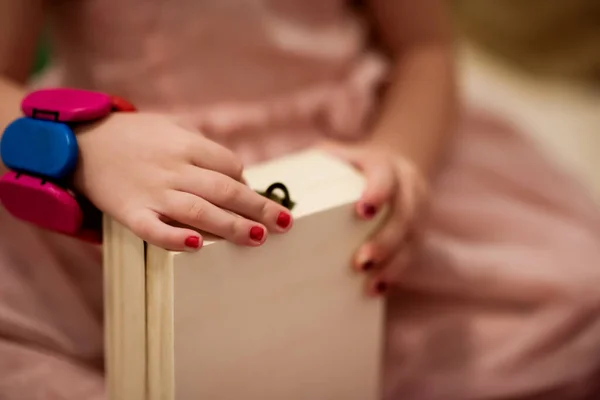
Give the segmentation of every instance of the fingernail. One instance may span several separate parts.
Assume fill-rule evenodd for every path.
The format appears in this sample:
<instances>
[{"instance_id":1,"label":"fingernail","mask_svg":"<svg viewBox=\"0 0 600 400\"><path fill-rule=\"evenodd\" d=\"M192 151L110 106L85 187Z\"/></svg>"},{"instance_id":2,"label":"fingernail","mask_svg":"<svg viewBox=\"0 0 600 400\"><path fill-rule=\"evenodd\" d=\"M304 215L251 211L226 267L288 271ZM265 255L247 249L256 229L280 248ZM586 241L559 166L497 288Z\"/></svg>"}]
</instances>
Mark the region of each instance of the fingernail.
<instances>
[{"instance_id":1,"label":"fingernail","mask_svg":"<svg viewBox=\"0 0 600 400\"><path fill-rule=\"evenodd\" d=\"M358 251L354 263L355 268L359 271L365 272L373 269L376 265L374 258L373 260L373 255L372 251L369 247L363 246Z\"/></svg>"},{"instance_id":2,"label":"fingernail","mask_svg":"<svg viewBox=\"0 0 600 400\"><path fill-rule=\"evenodd\" d=\"M288 213L284 212L280 212L277 218L276 222L278 226L284 229L288 227L290 225L291 221L291 215Z\"/></svg>"},{"instance_id":3,"label":"fingernail","mask_svg":"<svg viewBox=\"0 0 600 400\"><path fill-rule=\"evenodd\" d=\"M200 244L200 240L199 237L195 236L191 236L186 238L184 244L186 247L195 249L199 248Z\"/></svg>"},{"instance_id":4,"label":"fingernail","mask_svg":"<svg viewBox=\"0 0 600 400\"><path fill-rule=\"evenodd\" d=\"M361 270L365 271L369 271L373 269L375 266L375 262L372 260L368 260L361 265Z\"/></svg>"},{"instance_id":5,"label":"fingernail","mask_svg":"<svg viewBox=\"0 0 600 400\"><path fill-rule=\"evenodd\" d=\"M374 206L370 204L364 204L363 207L363 212L365 216L365 217L370 218L374 217L377 212L377 208Z\"/></svg>"},{"instance_id":6,"label":"fingernail","mask_svg":"<svg viewBox=\"0 0 600 400\"><path fill-rule=\"evenodd\" d=\"M264 236L265 232L265 231L262 227L258 226L255 226L250 229L250 238L255 241L260 242L261 242Z\"/></svg>"},{"instance_id":7,"label":"fingernail","mask_svg":"<svg viewBox=\"0 0 600 400\"><path fill-rule=\"evenodd\" d=\"M375 286L375 291L379 294L384 294L386 291L387 293L388 286L385 282L379 281Z\"/></svg>"}]
</instances>

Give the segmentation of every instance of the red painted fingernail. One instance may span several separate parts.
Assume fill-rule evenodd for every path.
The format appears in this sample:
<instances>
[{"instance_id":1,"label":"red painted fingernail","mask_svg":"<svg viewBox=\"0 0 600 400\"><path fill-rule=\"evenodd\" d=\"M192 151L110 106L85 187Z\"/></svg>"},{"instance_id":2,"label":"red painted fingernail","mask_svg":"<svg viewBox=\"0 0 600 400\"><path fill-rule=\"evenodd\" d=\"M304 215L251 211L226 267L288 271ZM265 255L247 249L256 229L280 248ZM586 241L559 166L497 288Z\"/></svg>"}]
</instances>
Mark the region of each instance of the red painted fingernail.
<instances>
[{"instance_id":1,"label":"red painted fingernail","mask_svg":"<svg viewBox=\"0 0 600 400\"><path fill-rule=\"evenodd\" d=\"M276 222L278 226L285 229L286 228L290 225L291 221L291 215L288 213L284 212L280 212L277 218Z\"/></svg>"},{"instance_id":2,"label":"red painted fingernail","mask_svg":"<svg viewBox=\"0 0 600 400\"><path fill-rule=\"evenodd\" d=\"M362 264L361 269L364 271L368 271L374 268L375 264L374 261L370 260L368 260Z\"/></svg>"},{"instance_id":3,"label":"red painted fingernail","mask_svg":"<svg viewBox=\"0 0 600 400\"><path fill-rule=\"evenodd\" d=\"M384 282L379 282L375 285L375 289L378 294L384 294L387 290L388 289L388 285Z\"/></svg>"},{"instance_id":4,"label":"red painted fingernail","mask_svg":"<svg viewBox=\"0 0 600 400\"><path fill-rule=\"evenodd\" d=\"M377 213L377 209L375 206L368 204L364 204L363 207L363 211L364 215L368 218L372 218Z\"/></svg>"},{"instance_id":5,"label":"red painted fingernail","mask_svg":"<svg viewBox=\"0 0 600 400\"><path fill-rule=\"evenodd\" d=\"M255 241L259 242L263 239L265 232L263 228L259 226L255 226L250 229L250 238Z\"/></svg>"},{"instance_id":6,"label":"red painted fingernail","mask_svg":"<svg viewBox=\"0 0 600 400\"><path fill-rule=\"evenodd\" d=\"M199 237L195 236L191 236L187 238L186 238L184 243L186 247L193 248L198 248L200 244L200 240Z\"/></svg>"}]
</instances>

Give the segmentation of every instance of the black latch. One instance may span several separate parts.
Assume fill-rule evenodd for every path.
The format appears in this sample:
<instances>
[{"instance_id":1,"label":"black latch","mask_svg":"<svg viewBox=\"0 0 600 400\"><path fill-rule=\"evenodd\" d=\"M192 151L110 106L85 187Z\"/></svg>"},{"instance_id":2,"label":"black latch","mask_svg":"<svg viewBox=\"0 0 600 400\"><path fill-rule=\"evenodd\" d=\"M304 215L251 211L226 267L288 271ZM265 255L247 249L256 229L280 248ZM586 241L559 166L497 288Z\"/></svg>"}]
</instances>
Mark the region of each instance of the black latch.
<instances>
[{"instance_id":1,"label":"black latch","mask_svg":"<svg viewBox=\"0 0 600 400\"><path fill-rule=\"evenodd\" d=\"M270 185L265 192L258 191L258 193L282 205L288 209L292 210L296 203L292 201L290 197L289 191L283 183L277 182ZM281 197L275 193L276 190L280 190L282 193Z\"/></svg>"}]
</instances>

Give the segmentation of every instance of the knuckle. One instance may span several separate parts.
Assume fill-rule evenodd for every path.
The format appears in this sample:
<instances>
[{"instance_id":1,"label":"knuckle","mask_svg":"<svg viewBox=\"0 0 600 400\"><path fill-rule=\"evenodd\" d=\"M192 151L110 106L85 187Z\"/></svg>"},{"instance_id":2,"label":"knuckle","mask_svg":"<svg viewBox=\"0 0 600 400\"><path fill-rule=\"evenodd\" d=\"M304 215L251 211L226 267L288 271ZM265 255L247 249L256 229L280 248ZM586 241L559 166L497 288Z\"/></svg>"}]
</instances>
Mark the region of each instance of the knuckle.
<instances>
[{"instance_id":1,"label":"knuckle","mask_svg":"<svg viewBox=\"0 0 600 400\"><path fill-rule=\"evenodd\" d=\"M190 134L186 132L182 140L180 150L181 152L191 159L195 154L201 154L203 149L201 148L200 139L196 135Z\"/></svg>"},{"instance_id":2,"label":"knuckle","mask_svg":"<svg viewBox=\"0 0 600 400\"><path fill-rule=\"evenodd\" d=\"M189 215L192 221L201 221L204 217L206 213L206 208L205 204L201 201L199 200L195 200L190 203L188 211L188 215Z\"/></svg>"},{"instance_id":3,"label":"knuckle","mask_svg":"<svg viewBox=\"0 0 600 400\"><path fill-rule=\"evenodd\" d=\"M179 155L186 153L190 151L190 146L191 142L190 135L185 134L181 134L177 131L177 135L173 135L171 140L165 145L164 149L167 150L167 149L174 154Z\"/></svg>"},{"instance_id":4,"label":"knuckle","mask_svg":"<svg viewBox=\"0 0 600 400\"><path fill-rule=\"evenodd\" d=\"M178 132L177 131L177 135L172 135L178 139L172 141L173 151L175 155L179 157L187 160L192 158L194 154L199 154L197 153L203 149L199 149L199 138L192 134L186 131Z\"/></svg>"},{"instance_id":5,"label":"knuckle","mask_svg":"<svg viewBox=\"0 0 600 400\"><path fill-rule=\"evenodd\" d=\"M220 179L215 181L214 188L215 192L222 203L230 203L236 200L240 195L240 189L239 185L235 181L227 179Z\"/></svg>"},{"instance_id":6,"label":"knuckle","mask_svg":"<svg viewBox=\"0 0 600 400\"><path fill-rule=\"evenodd\" d=\"M235 180L241 180L243 173L244 169L244 165L237 155L234 152L227 148L219 146L217 150L216 156L221 159L222 170L221 172Z\"/></svg>"}]
</instances>

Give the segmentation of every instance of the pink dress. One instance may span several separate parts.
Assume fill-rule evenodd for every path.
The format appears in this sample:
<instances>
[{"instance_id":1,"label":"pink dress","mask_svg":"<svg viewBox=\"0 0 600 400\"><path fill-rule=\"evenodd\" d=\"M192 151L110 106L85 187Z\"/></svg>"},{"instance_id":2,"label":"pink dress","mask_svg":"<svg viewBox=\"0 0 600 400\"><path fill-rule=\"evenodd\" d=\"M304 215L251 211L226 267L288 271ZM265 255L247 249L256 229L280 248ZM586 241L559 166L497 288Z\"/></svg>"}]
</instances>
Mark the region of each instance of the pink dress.
<instances>
[{"instance_id":1,"label":"pink dress","mask_svg":"<svg viewBox=\"0 0 600 400\"><path fill-rule=\"evenodd\" d=\"M393 294L389 304L383 398L387 400L582 399L593 394L592 378L600 363L600 212L583 187L546 159L518 133L485 117L467 116L443 174L435 186L425 243L413 268L409 270L402 287ZM386 63L374 52L367 51L365 23L341 0L80 0L51 2L56 49L60 54L54 69L41 84L56 84L109 91L129 98L142 109L169 113L201 129L209 136L237 151L247 164L306 148L323 135L349 140L366 136L379 85L385 77ZM103 400L101 274L97 249L24 226L0 211L0 400Z\"/></svg>"}]
</instances>

